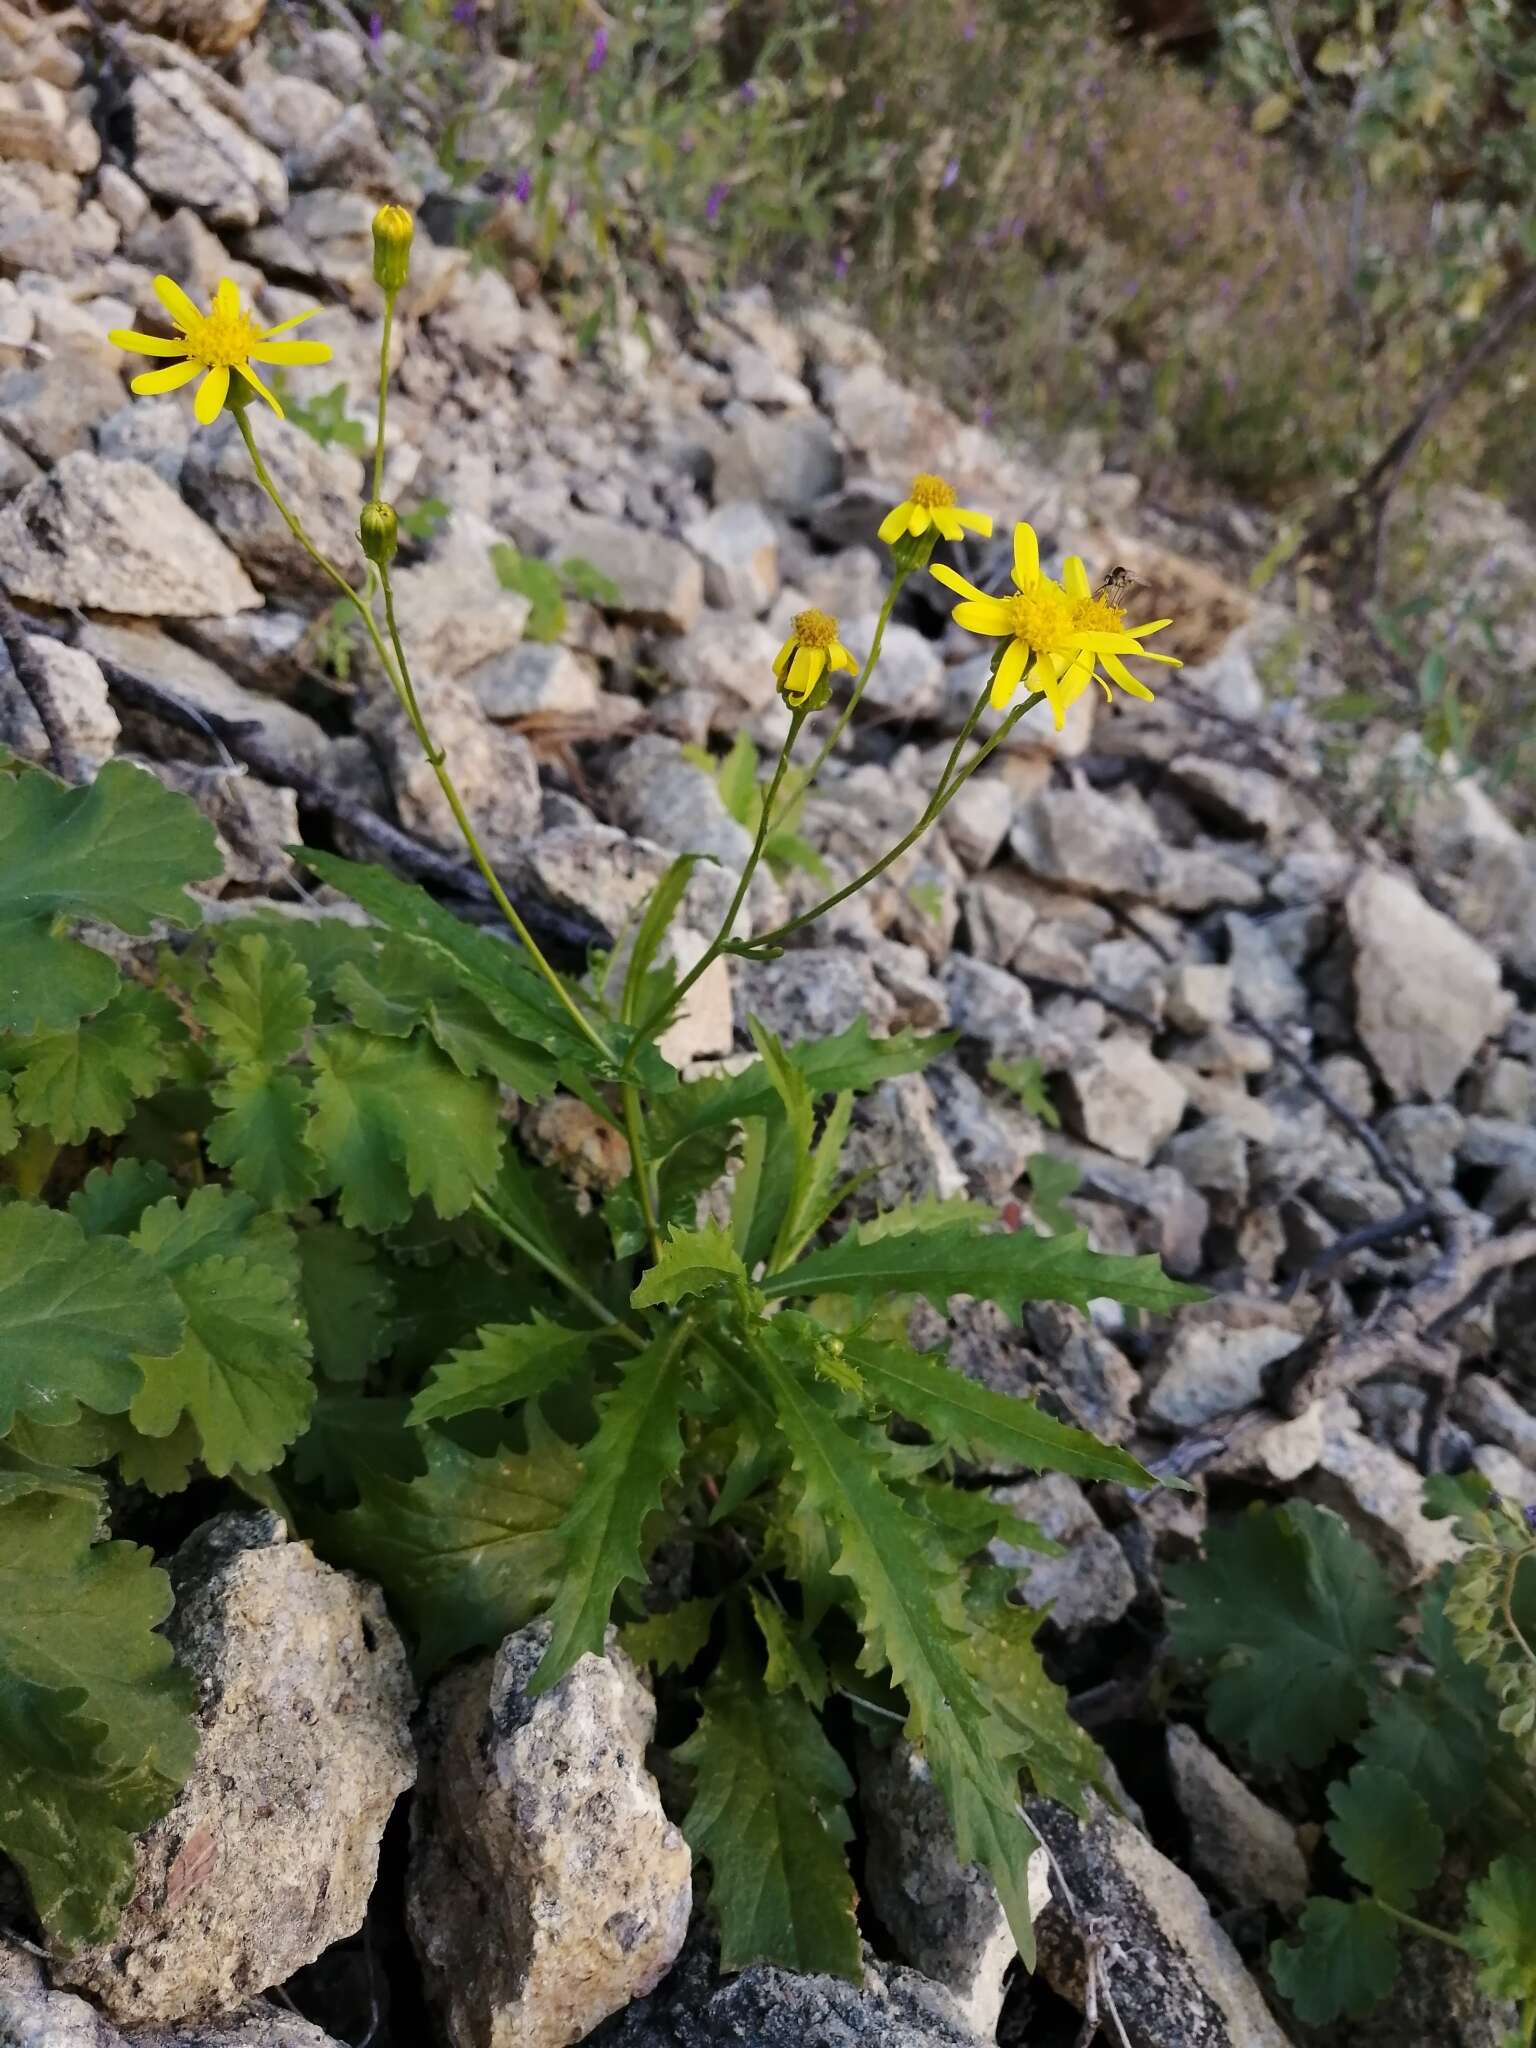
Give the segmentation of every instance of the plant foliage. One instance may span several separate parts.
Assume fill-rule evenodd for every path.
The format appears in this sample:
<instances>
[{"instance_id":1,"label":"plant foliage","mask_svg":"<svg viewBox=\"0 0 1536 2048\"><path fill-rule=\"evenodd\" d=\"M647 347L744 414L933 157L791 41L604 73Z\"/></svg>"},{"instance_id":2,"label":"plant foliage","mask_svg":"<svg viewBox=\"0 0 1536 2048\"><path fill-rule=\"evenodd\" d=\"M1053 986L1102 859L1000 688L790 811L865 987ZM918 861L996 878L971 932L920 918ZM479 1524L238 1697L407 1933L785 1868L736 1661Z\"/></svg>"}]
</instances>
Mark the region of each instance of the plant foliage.
<instances>
[{"instance_id":1,"label":"plant foliage","mask_svg":"<svg viewBox=\"0 0 1536 2048\"><path fill-rule=\"evenodd\" d=\"M1094 1255L1079 1236L1000 1231L976 1204L917 1204L839 1232L840 1158L857 1095L927 1064L947 1042L849 1032L788 1047L757 1029L757 1057L729 1074L683 1081L634 1030L635 1014L672 994L656 963L692 863L662 886L617 996L600 977L565 1004L516 951L385 872L313 852L313 870L364 907L369 926L233 921L133 980L73 926L196 922L186 887L212 870L211 837L190 804L116 763L82 791L25 768L0 778L0 935L11 994L0 1049L12 1182L0 1219L0 1834L57 1940L100 1935L124 1901L135 1833L168 1807L195 1751L187 1691L159 1634L169 1590L144 1553L97 1533L107 1472L164 1495L199 1479L270 1485L323 1554L380 1580L425 1672L544 1613L552 1625L540 1688L603 1645L611 1621L674 1691L693 1788L687 1833L711 1867L726 1958L856 1974L861 1952L845 1851L857 1789L823 1716L845 1685L885 1689L951 1803L961 1855L993 1872L1022 1946L1030 1943L1021 1780L1074 1800L1098 1770L984 1548L1001 1512L943 1485L958 1460L1147 1486L1134 1459L900 1341L901 1305L968 1294L1018 1314L1026 1301L1108 1298L1161 1313L1192 1296L1153 1262ZM656 1245L632 1176L593 1213L520 1151L503 1106L546 1096L565 1080L599 1114L621 1085L643 1088L655 1159ZM665 1599L650 1586L657 1552L707 1535ZM736 1190L729 1219L699 1212L715 1183Z\"/></svg>"},{"instance_id":2,"label":"plant foliage","mask_svg":"<svg viewBox=\"0 0 1536 2048\"><path fill-rule=\"evenodd\" d=\"M1530 1790L1528 1702L1536 1682L1522 1639L1529 1623L1514 1595L1521 1563L1533 1550L1532 1532L1520 1510L1495 1506L1476 1474L1460 1482L1431 1481L1430 1498L1462 1512L1457 1526L1470 1548L1412 1603L1393 1592L1371 1554L1329 1512L1300 1503L1254 1511L1211 1535L1207 1560L1170 1574L1171 1589L1184 1604L1172 1620L1175 1648L1207 1674L1207 1719L1215 1735L1267 1766L1309 1770L1339 1762L1350 1744L1358 1758L1330 1781L1320 1772L1328 1845L1351 1896L1315 1895L1305 1903L1293 1937L1270 1951L1274 1981L1307 2024L1362 2018L1394 1987L1403 1940L1436 1937L1475 1956L1488 1994L1521 2003L1525 2041L1536 2022L1536 1799ZM1426 1903L1442 1903L1449 1848L1484 1874L1466 1887L1459 1929L1425 1923Z\"/></svg>"}]
</instances>

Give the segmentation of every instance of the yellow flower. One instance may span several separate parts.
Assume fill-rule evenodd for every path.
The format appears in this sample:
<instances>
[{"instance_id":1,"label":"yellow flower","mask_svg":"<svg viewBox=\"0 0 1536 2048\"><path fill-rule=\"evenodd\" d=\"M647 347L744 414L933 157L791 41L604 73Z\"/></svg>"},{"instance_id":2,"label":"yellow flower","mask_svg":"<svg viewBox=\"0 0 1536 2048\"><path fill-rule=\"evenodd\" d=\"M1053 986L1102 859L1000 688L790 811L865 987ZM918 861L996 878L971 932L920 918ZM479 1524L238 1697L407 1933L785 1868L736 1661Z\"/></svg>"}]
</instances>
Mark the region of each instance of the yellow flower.
<instances>
[{"instance_id":1,"label":"yellow flower","mask_svg":"<svg viewBox=\"0 0 1536 2048\"><path fill-rule=\"evenodd\" d=\"M991 703L999 710L1010 701L1027 672L1030 687L1046 695L1058 730L1064 725L1066 710L1094 678L1100 660L1112 678L1133 694L1150 701L1153 693L1126 668L1120 657L1129 654L1166 665L1181 666L1175 658L1148 652L1140 641L1172 623L1165 619L1128 629L1122 609L1091 591L1081 560L1070 557L1060 584L1040 571L1037 536L1026 522L1015 527L1013 573L1014 595L994 596L981 591L948 566L934 565L929 573L963 598L952 616L966 630L1009 641L994 676Z\"/></svg>"},{"instance_id":2,"label":"yellow flower","mask_svg":"<svg viewBox=\"0 0 1536 2048\"><path fill-rule=\"evenodd\" d=\"M930 525L945 541L960 542L966 529L988 538L994 529L991 516L957 507L955 490L945 480L933 474L923 473L914 477L909 496L886 516L878 529L879 539L892 545L904 534L917 538L928 532Z\"/></svg>"},{"instance_id":3,"label":"yellow flower","mask_svg":"<svg viewBox=\"0 0 1536 2048\"><path fill-rule=\"evenodd\" d=\"M772 664L783 696L792 706L803 706L829 669L857 672L858 664L854 656L839 642L837 618L817 609L808 609L793 616L791 633Z\"/></svg>"},{"instance_id":4,"label":"yellow flower","mask_svg":"<svg viewBox=\"0 0 1536 2048\"><path fill-rule=\"evenodd\" d=\"M135 394L152 395L176 390L204 373L194 401L197 421L207 426L217 417L229 396L232 371L237 374L282 417L282 407L251 366L253 362L281 365L317 364L330 360L331 347L315 340L279 341L275 339L322 309L315 308L263 330L242 309L237 287L230 279L220 279L210 314L204 315L181 287L162 274L153 280L156 294L180 333L171 338L125 330L112 330L108 340L123 349L150 356L180 358L169 367L135 376L130 385Z\"/></svg>"}]
</instances>

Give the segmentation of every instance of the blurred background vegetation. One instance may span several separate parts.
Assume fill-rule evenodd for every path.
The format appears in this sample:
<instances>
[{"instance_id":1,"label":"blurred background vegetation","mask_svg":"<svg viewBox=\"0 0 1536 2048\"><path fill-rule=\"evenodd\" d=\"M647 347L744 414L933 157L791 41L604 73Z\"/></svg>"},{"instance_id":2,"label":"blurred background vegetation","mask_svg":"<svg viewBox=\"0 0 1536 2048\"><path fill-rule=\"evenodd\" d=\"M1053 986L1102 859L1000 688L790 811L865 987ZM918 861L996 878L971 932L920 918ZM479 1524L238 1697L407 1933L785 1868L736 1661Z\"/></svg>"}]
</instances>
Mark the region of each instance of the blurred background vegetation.
<instances>
[{"instance_id":1,"label":"blurred background vegetation","mask_svg":"<svg viewBox=\"0 0 1536 2048\"><path fill-rule=\"evenodd\" d=\"M845 301L962 410L1040 441L1094 428L1112 465L1136 471L1159 501L1188 509L1228 494L1263 509L1252 563L1259 575L1308 548L1365 575L1355 594L1385 624L1377 643L1423 693L1426 659L1444 742L1472 747L1473 682L1501 663L1490 759L1505 777L1522 776L1532 636L1457 600L1489 538L1457 489L1490 494L1522 518L1536 518L1536 9L1526 0L700 0L361 0L384 115L429 142L454 229L493 260L534 267L590 338L616 323L645 330L645 310L753 277ZM1532 613L1517 563L1508 601Z\"/></svg>"}]
</instances>

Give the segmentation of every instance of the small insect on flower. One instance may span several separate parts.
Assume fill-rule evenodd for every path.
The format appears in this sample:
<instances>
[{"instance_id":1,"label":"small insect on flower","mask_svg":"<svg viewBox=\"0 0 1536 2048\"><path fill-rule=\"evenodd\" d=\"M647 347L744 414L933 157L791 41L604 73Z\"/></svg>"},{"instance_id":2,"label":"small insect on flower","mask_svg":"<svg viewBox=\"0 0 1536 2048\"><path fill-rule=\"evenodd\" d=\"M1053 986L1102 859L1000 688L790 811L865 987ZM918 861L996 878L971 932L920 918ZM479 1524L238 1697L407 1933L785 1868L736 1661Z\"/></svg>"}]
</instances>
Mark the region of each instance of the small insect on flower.
<instances>
[{"instance_id":1,"label":"small insect on flower","mask_svg":"<svg viewBox=\"0 0 1536 2048\"><path fill-rule=\"evenodd\" d=\"M878 528L879 539L891 545L904 535L920 538L932 528L946 541L959 542L967 530L989 538L993 530L992 516L958 507L954 488L938 475L923 473L914 477L908 497L890 511Z\"/></svg>"},{"instance_id":2,"label":"small insect on flower","mask_svg":"<svg viewBox=\"0 0 1536 2048\"><path fill-rule=\"evenodd\" d=\"M809 609L794 615L791 632L773 663L781 694L793 708L806 704L829 671L857 672L858 662L838 638L838 620L824 611Z\"/></svg>"},{"instance_id":3,"label":"small insect on flower","mask_svg":"<svg viewBox=\"0 0 1536 2048\"><path fill-rule=\"evenodd\" d=\"M327 362L333 353L326 343L309 340L284 341L276 339L323 309L314 308L263 330L242 308L237 286L229 279L220 279L209 315L202 313L184 290L166 275L154 278L155 293L179 332L174 338L113 329L108 338L114 345L134 353L177 359L166 368L143 373L132 380L131 389L141 396L171 392L202 376L193 405L198 422L206 426L215 420L230 396L232 372L282 416L282 407L251 365L257 363L287 367Z\"/></svg>"},{"instance_id":4,"label":"small insect on flower","mask_svg":"<svg viewBox=\"0 0 1536 2048\"><path fill-rule=\"evenodd\" d=\"M1027 673L1030 687L1045 694L1058 731L1064 726L1066 710L1094 678L1101 660L1108 675L1129 693L1150 701L1153 692L1126 668L1121 656L1129 655L1166 665L1181 666L1175 658L1146 651L1141 640L1171 624L1167 618L1129 629L1116 599L1128 589L1124 571L1114 572L1095 593L1080 557L1068 557L1060 584L1041 571L1037 535L1027 522L1015 526L1012 596L986 594L946 565L934 565L929 573L963 599L952 615L965 630L1008 641L995 670L990 701L999 710L1009 702Z\"/></svg>"}]
</instances>

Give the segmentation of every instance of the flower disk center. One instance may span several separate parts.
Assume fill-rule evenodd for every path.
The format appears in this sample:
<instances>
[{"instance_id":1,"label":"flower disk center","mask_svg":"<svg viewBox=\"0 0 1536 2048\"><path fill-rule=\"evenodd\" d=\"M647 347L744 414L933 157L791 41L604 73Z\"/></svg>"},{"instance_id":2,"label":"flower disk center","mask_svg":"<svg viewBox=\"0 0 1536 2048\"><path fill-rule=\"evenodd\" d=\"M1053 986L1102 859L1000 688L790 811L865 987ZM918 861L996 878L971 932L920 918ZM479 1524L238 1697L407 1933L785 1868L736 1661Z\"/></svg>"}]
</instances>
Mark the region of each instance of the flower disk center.
<instances>
[{"instance_id":1,"label":"flower disk center","mask_svg":"<svg viewBox=\"0 0 1536 2048\"><path fill-rule=\"evenodd\" d=\"M930 473L923 473L914 477L909 497L913 504L923 509L948 508L956 504L956 491L941 478Z\"/></svg>"},{"instance_id":2,"label":"flower disk center","mask_svg":"<svg viewBox=\"0 0 1536 2048\"><path fill-rule=\"evenodd\" d=\"M1124 610L1100 597L1078 600L1074 610L1074 623L1081 632L1117 632L1123 629Z\"/></svg>"},{"instance_id":3,"label":"flower disk center","mask_svg":"<svg viewBox=\"0 0 1536 2048\"><path fill-rule=\"evenodd\" d=\"M794 616L793 623L794 638L800 646L814 650L829 650L837 640L838 622L834 617L819 609L809 609Z\"/></svg>"},{"instance_id":4,"label":"flower disk center","mask_svg":"<svg viewBox=\"0 0 1536 2048\"><path fill-rule=\"evenodd\" d=\"M1022 641L1037 655L1067 652L1073 647L1076 628L1074 604L1054 585L1042 583L1030 592L1012 597L1010 604L1013 636Z\"/></svg>"},{"instance_id":5,"label":"flower disk center","mask_svg":"<svg viewBox=\"0 0 1536 2048\"><path fill-rule=\"evenodd\" d=\"M260 338L254 324L242 314L232 316L215 313L187 327L185 336L188 355L210 368L231 368L247 360L253 347Z\"/></svg>"}]
</instances>

